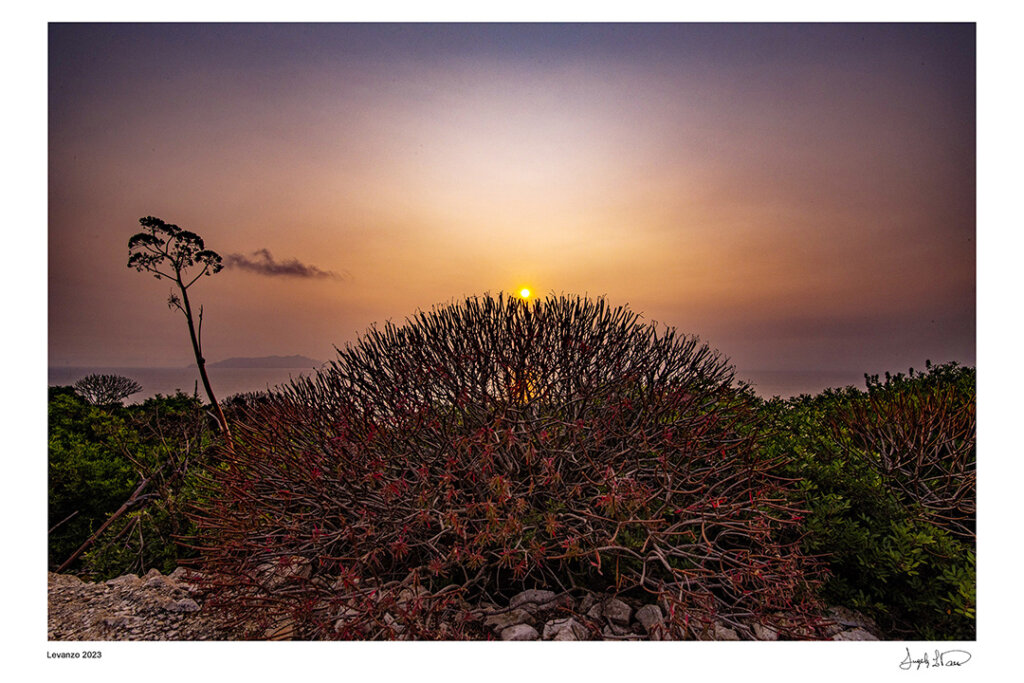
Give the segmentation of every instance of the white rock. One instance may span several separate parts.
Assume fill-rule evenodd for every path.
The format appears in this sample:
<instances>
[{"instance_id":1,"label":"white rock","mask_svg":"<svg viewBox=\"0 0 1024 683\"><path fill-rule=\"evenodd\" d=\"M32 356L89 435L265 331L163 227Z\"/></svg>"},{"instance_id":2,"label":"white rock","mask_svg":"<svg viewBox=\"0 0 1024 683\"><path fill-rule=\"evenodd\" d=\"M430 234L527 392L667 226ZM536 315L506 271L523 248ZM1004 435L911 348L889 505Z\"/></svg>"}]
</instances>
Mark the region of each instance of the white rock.
<instances>
[{"instance_id":1,"label":"white rock","mask_svg":"<svg viewBox=\"0 0 1024 683\"><path fill-rule=\"evenodd\" d=\"M556 594L552 591L535 589L531 589L522 592L514 596L508 605L513 608L530 605L535 606L542 606L555 600Z\"/></svg>"},{"instance_id":2,"label":"white rock","mask_svg":"<svg viewBox=\"0 0 1024 683\"><path fill-rule=\"evenodd\" d=\"M621 626L627 626L630 622L633 610L627 603L615 598L605 601L603 607L603 616L608 619L610 623Z\"/></svg>"},{"instance_id":3,"label":"white rock","mask_svg":"<svg viewBox=\"0 0 1024 683\"><path fill-rule=\"evenodd\" d=\"M519 624L508 627L501 632L501 639L504 641L531 641L540 639L540 635L535 628L527 624Z\"/></svg>"},{"instance_id":4,"label":"white rock","mask_svg":"<svg viewBox=\"0 0 1024 683\"><path fill-rule=\"evenodd\" d=\"M721 641L739 641L740 639L735 630L727 627L723 624L716 621L714 624L714 639Z\"/></svg>"},{"instance_id":5,"label":"white rock","mask_svg":"<svg viewBox=\"0 0 1024 683\"><path fill-rule=\"evenodd\" d=\"M586 628L584 627L572 617L567 618L551 620L544 625L543 632L543 640L582 640L586 638L587 632Z\"/></svg>"},{"instance_id":6,"label":"white rock","mask_svg":"<svg viewBox=\"0 0 1024 683\"><path fill-rule=\"evenodd\" d=\"M663 622L663 615L661 609L657 605L649 604L641 607L636 613L636 620L648 631L656 624Z\"/></svg>"}]
</instances>

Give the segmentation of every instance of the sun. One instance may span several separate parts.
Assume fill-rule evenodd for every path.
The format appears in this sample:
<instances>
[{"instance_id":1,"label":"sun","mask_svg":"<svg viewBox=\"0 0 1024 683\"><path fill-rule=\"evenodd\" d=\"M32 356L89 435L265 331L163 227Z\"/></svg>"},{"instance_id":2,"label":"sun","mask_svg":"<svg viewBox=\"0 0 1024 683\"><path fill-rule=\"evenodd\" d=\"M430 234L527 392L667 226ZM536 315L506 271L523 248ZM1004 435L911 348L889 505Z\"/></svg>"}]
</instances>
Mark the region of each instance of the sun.
<instances>
[{"instance_id":1,"label":"sun","mask_svg":"<svg viewBox=\"0 0 1024 683\"><path fill-rule=\"evenodd\" d=\"M530 298L531 294L530 290L528 288L524 288L519 291L520 298L526 299Z\"/></svg>"}]
</instances>

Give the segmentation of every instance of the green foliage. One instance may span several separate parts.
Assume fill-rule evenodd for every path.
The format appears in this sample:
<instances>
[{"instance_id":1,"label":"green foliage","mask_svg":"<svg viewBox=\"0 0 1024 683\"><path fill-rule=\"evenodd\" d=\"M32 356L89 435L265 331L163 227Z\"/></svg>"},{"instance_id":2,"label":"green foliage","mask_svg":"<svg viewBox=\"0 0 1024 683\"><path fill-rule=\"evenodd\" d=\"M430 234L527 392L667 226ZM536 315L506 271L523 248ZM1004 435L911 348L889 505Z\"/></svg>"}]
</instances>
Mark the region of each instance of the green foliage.
<instances>
[{"instance_id":1,"label":"green foliage","mask_svg":"<svg viewBox=\"0 0 1024 683\"><path fill-rule=\"evenodd\" d=\"M975 551L972 520L949 524L950 510L973 510L974 433L972 420L968 434L960 434L968 411L973 418L974 370L952 364L930 367L927 373L868 378L867 393L851 389L767 403L765 410L776 427L768 448L794 456L787 473L797 479L802 503L809 508L804 546L807 553L827 555L831 576L824 586L825 601L858 609L874 617L893 637L920 639L974 639ZM950 429L962 440L955 453L931 450L934 443L952 443ZM944 491L958 491L957 507L946 503L940 516L935 511ZM939 461L915 469L899 468L892 463L909 462L926 463L932 452L940 453Z\"/></svg>"},{"instance_id":2,"label":"green foliage","mask_svg":"<svg viewBox=\"0 0 1024 683\"><path fill-rule=\"evenodd\" d=\"M193 530L183 513L184 506L194 499L194 465L203 458L211 442L211 432L200 402L188 395L160 396L132 406L93 406L65 386L50 389L49 412L49 524L48 563L54 570L76 551L132 494L146 478L150 482L127 513L112 523L82 557L68 568L103 579L129 572L144 572L154 567L166 571L175 568L178 559L191 554L177 542L177 536Z\"/></svg>"}]
</instances>

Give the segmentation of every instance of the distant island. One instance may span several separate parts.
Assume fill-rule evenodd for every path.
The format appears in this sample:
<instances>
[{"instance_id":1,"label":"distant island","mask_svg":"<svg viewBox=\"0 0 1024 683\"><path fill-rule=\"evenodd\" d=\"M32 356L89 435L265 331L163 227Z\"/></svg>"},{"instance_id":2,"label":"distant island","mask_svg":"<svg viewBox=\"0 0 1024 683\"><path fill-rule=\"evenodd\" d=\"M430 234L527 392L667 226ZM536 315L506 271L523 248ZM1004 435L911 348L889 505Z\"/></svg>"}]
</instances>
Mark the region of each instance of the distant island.
<instances>
[{"instance_id":1,"label":"distant island","mask_svg":"<svg viewBox=\"0 0 1024 683\"><path fill-rule=\"evenodd\" d=\"M285 356L245 357L235 357L208 364L210 368L304 368L311 369L320 367L323 362L300 355ZM193 363L190 367L196 367Z\"/></svg>"}]
</instances>

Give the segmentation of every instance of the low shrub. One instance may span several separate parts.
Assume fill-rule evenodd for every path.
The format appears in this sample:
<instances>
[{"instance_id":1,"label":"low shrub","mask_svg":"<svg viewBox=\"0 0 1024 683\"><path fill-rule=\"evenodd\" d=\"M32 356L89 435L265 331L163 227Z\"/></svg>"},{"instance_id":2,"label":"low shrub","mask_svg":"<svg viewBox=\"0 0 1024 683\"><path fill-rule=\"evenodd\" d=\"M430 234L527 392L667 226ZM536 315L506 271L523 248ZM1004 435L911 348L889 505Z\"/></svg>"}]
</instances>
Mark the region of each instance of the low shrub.
<instances>
[{"instance_id":1,"label":"low shrub","mask_svg":"<svg viewBox=\"0 0 1024 683\"><path fill-rule=\"evenodd\" d=\"M973 639L975 635L975 370L951 364L932 367L929 362L926 373L867 378L867 392L851 388L769 404L766 410L776 428L767 449L793 456L786 470L796 481L801 494L799 503L809 508L805 551L826 556L830 575L822 590L826 601L859 609L873 617L892 637L906 639Z\"/></svg>"},{"instance_id":2,"label":"low shrub","mask_svg":"<svg viewBox=\"0 0 1024 683\"><path fill-rule=\"evenodd\" d=\"M150 569L173 570L180 560L196 553L181 544L181 538L195 531L184 513L184 505L195 497L194 481L195 465L204 459L214 438L208 418L199 400L181 393L174 396L157 396L137 405L92 405L69 388L51 388L49 406L49 569L59 568L145 483L143 488L122 515L107 526L88 549L65 569L101 580L126 573L144 573Z\"/></svg>"},{"instance_id":3,"label":"low shrub","mask_svg":"<svg viewBox=\"0 0 1024 683\"><path fill-rule=\"evenodd\" d=\"M789 504L786 483L775 473L783 458L766 454L758 445L757 399L736 383L726 360L696 338L644 324L626 308L609 308L603 300L551 298L531 303L500 297L475 298L417 315L405 325L374 328L317 375L233 408L246 414L237 426L233 448L208 469L203 504L194 513L204 572L222 605L257 636L287 620L306 638L456 638L480 635L471 605L504 599L525 588L645 593L666 607L670 634L682 638L710 629L715 619L749 635L752 619L773 624L786 634L812 637L816 612L813 568L797 544L801 510Z\"/></svg>"}]
</instances>

